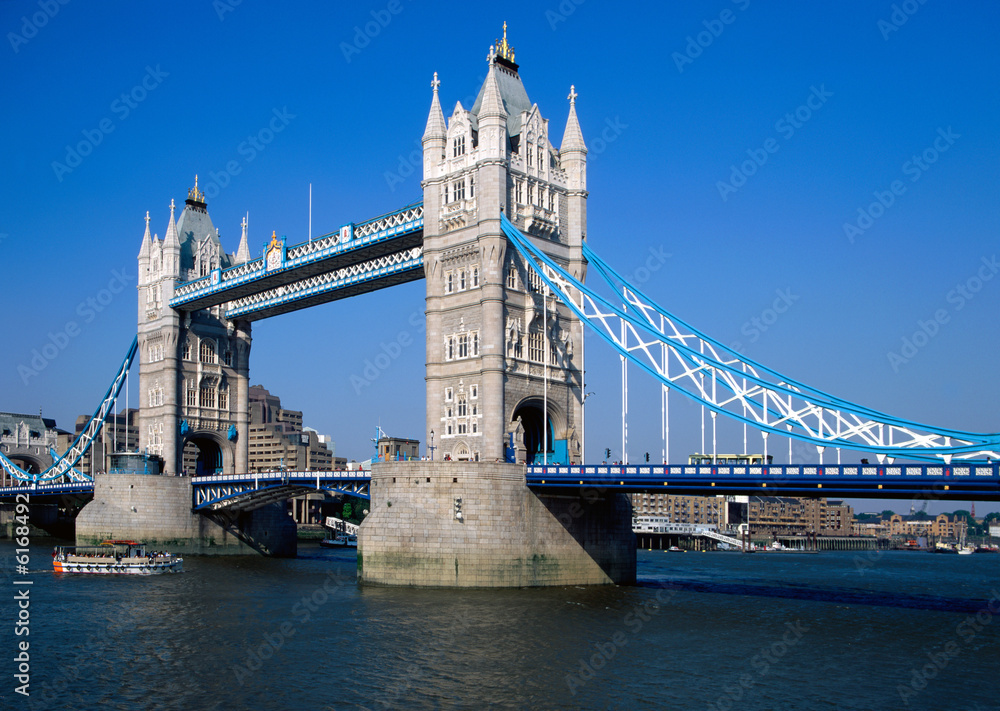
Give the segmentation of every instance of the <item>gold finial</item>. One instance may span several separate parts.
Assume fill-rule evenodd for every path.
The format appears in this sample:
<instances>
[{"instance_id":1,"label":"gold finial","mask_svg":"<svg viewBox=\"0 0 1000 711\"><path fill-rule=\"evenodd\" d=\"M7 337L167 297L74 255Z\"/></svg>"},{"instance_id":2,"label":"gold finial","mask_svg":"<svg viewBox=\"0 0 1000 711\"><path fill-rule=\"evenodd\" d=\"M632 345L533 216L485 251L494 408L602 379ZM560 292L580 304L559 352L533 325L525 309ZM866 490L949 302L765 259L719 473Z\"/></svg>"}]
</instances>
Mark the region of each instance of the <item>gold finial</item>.
<instances>
[{"instance_id":1,"label":"gold finial","mask_svg":"<svg viewBox=\"0 0 1000 711\"><path fill-rule=\"evenodd\" d=\"M198 202L204 202L204 192L198 188L198 176L196 173L194 187L188 191L188 199Z\"/></svg>"},{"instance_id":2,"label":"gold finial","mask_svg":"<svg viewBox=\"0 0 1000 711\"><path fill-rule=\"evenodd\" d=\"M496 50L496 54L506 60L513 63L514 61L514 47L508 43L507 36L507 24L504 20L503 29L503 39L495 41Z\"/></svg>"}]
</instances>

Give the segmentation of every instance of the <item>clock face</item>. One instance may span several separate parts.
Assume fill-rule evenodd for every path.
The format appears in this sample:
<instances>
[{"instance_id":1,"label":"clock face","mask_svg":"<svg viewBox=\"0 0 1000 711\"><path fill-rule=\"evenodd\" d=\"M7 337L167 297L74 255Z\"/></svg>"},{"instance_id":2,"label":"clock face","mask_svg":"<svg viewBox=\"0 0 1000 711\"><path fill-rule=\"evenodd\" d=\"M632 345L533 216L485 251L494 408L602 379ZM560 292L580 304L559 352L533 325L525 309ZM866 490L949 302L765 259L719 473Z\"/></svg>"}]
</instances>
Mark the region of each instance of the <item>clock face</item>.
<instances>
[{"instance_id":1,"label":"clock face","mask_svg":"<svg viewBox=\"0 0 1000 711\"><path fill-rule=\"evenodd\" d=\"M274 247L267 253L267 268L268 270L280 267L281 261L281 252L279 247Z\"/></svg>"}]
</instances>

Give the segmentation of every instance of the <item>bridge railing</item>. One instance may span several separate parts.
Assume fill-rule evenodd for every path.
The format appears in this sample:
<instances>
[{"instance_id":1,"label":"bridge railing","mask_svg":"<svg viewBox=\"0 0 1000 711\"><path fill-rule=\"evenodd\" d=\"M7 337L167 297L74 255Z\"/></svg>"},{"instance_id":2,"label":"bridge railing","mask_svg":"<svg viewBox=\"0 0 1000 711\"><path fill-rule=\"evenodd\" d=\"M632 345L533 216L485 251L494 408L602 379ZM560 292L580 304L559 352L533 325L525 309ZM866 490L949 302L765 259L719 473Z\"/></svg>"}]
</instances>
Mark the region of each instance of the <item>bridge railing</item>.
<instances>
[{"instance_id":1,"label":"bridge railing","mask_svg":"<svg viewBox=\"0 0 1000 711\"><path fill-rule=\"evenodd\" d=\"M528 477L545 475L550 478L619 479L677 477L707 478L712 477L760 477L793 478L799 477L868 478L876 479L883 477L900 479L921 478L937 479L942 478L1000 480L1000 465L988 464L961 463L949 465L919 464L783 465L663 465L646 464L634 465L531 465L527 467Z\"/></svg>"}]
</instances>

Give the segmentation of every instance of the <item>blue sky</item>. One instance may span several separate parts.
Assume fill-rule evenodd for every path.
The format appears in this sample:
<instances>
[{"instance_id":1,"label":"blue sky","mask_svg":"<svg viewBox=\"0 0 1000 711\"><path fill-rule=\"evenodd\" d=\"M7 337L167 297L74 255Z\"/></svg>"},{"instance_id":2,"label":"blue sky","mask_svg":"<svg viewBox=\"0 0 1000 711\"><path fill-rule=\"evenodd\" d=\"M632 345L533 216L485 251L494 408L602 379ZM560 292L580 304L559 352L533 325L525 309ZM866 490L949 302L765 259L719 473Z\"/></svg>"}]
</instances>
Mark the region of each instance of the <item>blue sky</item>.
<instances>
[{"instance_id":1,"label":"blue sky","mask_svg":"<svg viewBox=\"0 0 1000 711\"><path fill-rule=\"evenodd\" d=\"M213 2L61 4L0 1L0 74L4 95L0 223L6 339L0 353L0 410L43 413L70 429L77 414L93 411L136 330L136 258L148 209L154 233L165 234L171 197L181 204L197 172L226 249L236 251L243 213L250 212L251 248L256 255L273 229L294 243L308 237L308 184L313 186L313 233L317 234L397 208L422 196L411 155L418 146L430 103L432 74L438 71L446 116L459 100L468 109L486 71L487 50L506 22L526 89L561 141L572 83L589 156L588 243L623 274L634 274L656 255L645 290L680 317L753 358L810 385L897 416L957 429L1000 432L997 240L1000 230L999 53L1000 9L988 2L765 3L754 0L624 5L596 0L506 4L495 11L472 10L468 3ZM373 294L259 322L253 330L252 382L263 384L337 443L338 455L365 459L376 423L397 436L423 436L422 281ZM588 460L621 456L618 356L588 337ZM661 451L658 388L641 386L634 372L629 407L630 459ZM671 431L672 460L700 449L699 410L674 398ZM415 340L359 394L350 380L402 333ZM742 450L742 428L719 425L719 451ZM42 369L32 368L33 354L53 342L61 344ZM770 453L787 460L787 444L771 442Z\"/></svg>"}]
</instances>

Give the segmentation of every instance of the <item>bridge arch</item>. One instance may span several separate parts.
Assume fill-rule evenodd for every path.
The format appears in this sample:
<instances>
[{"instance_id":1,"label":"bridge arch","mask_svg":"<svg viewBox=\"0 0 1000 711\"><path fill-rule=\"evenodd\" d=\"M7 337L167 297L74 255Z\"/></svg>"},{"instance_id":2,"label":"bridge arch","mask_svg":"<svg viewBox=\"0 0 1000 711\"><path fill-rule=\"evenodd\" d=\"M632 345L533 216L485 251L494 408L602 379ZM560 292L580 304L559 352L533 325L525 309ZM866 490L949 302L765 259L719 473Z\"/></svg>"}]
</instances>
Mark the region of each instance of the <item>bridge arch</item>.
<instances>
[{"instance_id":1,"label":"bridge arch","mask_svg":"<svg viewBox=\"0 0 1000 711\"><path fill-rule=\"evenodd\" d=\"M184 438L182 446L183 450L184 474L188 476L206 476L218 473L235 473L235 448L232 442L228 441L221 433L209 430L199 430L187 434Z\"/></svg>"},{"instance_id":2,"label":"bridge arch","mask_svg":"<svg viewBox=\"0 0 1000 711\"><path fill-rule=\"evenodd\" d=\"M523 448L524 461L529 464L539 464L546 460L553 463L565 461L566 451L567 418L564 410L559 404L551 400L546 404L543 397L531 396L521 399L515 406L511 417L512 431L517 431L517 424L519 420L522 433L518 449ZM547 455L542 449L547 440ZM543 431L543 425L548 429Z\"/></svg>"}]
</instances>

